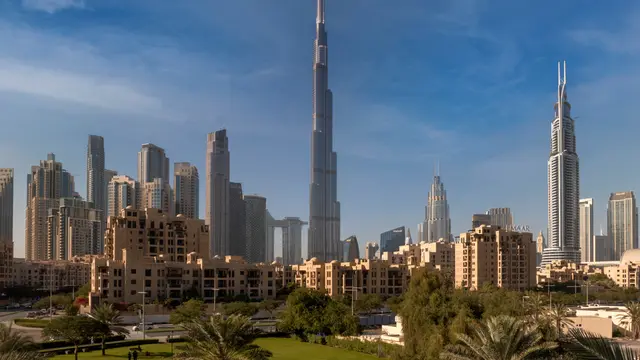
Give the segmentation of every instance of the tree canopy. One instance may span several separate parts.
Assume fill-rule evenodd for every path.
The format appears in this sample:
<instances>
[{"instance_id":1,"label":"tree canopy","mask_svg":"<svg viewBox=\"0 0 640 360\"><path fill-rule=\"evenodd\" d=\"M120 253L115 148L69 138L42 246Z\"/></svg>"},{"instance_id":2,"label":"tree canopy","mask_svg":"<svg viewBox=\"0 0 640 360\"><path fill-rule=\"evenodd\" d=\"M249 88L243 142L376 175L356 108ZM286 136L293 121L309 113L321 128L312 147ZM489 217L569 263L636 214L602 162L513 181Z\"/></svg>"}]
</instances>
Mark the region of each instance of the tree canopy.
<instances>
[{"instance_id":1,"label":"tree canopy","mask_svg":"<svg viewBox=\"0 0 640 360\"><path fill-rule=\"evenodd\" d=\"M182 324L190 322L201 319L204 315L205 311L205 306L203 302L195 299L192 299L185 302L178 306L175 310L171 312L170 317L170 322L173 324Z\"/></svg>"}]
</instances>

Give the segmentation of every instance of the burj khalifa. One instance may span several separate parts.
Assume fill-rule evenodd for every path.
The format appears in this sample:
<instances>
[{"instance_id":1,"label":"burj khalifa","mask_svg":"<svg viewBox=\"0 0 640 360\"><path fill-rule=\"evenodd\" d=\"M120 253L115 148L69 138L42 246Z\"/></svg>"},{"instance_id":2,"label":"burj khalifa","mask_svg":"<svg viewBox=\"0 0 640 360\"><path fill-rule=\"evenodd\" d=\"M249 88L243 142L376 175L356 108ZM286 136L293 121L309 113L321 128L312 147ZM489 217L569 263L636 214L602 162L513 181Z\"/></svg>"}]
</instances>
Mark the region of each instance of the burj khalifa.
<instances>
[{"instance_id":1,"label":"burj khalifa","mask_svg":"<svg viewBox=\"0 0 640 360\"><path fill-rule=\"evenodd\" d=\"M340 259L340 204L337 200L337 154L333 150L333 128L332 93L328 86L328 55L327 34L325 30L325 0L318 0L317 5L316 37L314 45L313 72L313 127L311 141L310 207L308 238L308 257L327 262Z\"/></svg>"}]
</instances>

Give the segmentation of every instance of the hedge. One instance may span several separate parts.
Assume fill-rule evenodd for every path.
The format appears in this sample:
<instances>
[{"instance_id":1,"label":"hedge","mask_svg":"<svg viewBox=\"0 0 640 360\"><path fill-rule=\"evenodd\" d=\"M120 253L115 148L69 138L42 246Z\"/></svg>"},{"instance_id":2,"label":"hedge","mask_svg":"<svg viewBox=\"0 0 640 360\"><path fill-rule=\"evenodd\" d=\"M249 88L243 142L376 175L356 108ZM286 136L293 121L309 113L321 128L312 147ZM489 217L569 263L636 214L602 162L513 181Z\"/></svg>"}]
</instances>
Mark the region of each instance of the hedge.
<instances>
[{"instance_id":1,"label":"hedge","mask_svg":"<svg viewBox=\"0 0 640 360\"><path fill-rule=\"evenodd\" d=\"M159 339L139 339L135 340L128 340L111 342L105 344L105 349L126 347L142 345L155 344L159 343ZM72 354L74 350L74 346L67 346L69 347L64 347L52 349L48 349L40 350L39 352L44 354L53 355L60 355L64 354L69 350ZM88 351L101 350L101 343L95 343L93 344L87 344L79 346L79 352Z\"/></svg>"},{"instance_id":2,"label":"hedge","mask_svg":"<svg viewBox=\"0 0 640 360\"><path fill-rule=\"evenodd\" d=\"M73 347L73 344L67 341L61 340L56 341L51 341L40 343L39 342L38 346L40 350L53 349L71 347ZM106 341L107 343L121 341L125 340L126 336L122 335L113 336L107 337ZM94 345L96 341L101 343L101 338L94 338ZM90 340L88 340L81 345L91 344Z\"/></svg>"}]
</instances>

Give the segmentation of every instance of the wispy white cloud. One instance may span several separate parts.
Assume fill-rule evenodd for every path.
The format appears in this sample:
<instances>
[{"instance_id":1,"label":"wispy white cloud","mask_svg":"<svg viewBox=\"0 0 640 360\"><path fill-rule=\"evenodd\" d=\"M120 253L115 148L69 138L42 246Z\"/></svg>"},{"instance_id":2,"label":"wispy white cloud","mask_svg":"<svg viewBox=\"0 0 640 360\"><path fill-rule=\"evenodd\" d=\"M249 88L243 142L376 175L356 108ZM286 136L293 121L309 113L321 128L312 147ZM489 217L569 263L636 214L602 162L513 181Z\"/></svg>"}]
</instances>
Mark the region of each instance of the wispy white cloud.
<instances>
[{"instance_id":1,"label":"wispy white cloud","mask_svg":"<svg viewBox=\"0 0 640 360\"><path fill-rule=\"evenodd\" d=\"M618 23L618 27L614 29L590 26L571 30L567 33L568 38L583 46L599 48L608 52L623 54L635 54L640 52L640 43L637 39L637 35L640 30L640 11L630 11L623 20Z\"/></svg>"},{"instance_id":2,"label":"wispy white cloud","mask_svg":"<svg viewBox=\"0 0 640 360\"><path fill-rule=\"evenodd\" d=\"M59 11L73 8L80 9L85 8L85 4L84 0L22 0L23 7L28 10L43 11L52 14Z\"/></svg>"}]
</instances>

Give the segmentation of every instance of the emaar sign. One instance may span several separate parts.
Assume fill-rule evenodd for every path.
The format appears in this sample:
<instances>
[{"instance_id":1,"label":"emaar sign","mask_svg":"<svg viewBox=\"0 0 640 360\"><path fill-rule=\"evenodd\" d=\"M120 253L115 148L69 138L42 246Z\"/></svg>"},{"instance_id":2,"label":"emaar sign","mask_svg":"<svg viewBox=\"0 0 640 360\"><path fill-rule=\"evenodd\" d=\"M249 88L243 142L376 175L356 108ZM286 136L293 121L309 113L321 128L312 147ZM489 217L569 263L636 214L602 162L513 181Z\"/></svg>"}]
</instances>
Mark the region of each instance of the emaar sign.
<instances>
[{"instance_id":1,"label":"emaar sign","mask_svg":"<svg viewBox=\"0 0 640 360\"><path fill-rule=\"evenodd\" d=\"M519 232L530 232L530 228L529 225L510 225L506 227L506 230L510 231Z\"/></svg>"}]
</instances>

